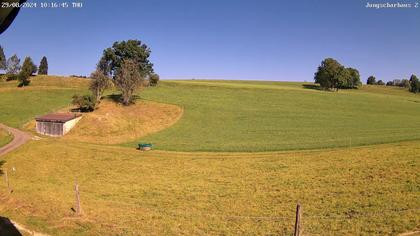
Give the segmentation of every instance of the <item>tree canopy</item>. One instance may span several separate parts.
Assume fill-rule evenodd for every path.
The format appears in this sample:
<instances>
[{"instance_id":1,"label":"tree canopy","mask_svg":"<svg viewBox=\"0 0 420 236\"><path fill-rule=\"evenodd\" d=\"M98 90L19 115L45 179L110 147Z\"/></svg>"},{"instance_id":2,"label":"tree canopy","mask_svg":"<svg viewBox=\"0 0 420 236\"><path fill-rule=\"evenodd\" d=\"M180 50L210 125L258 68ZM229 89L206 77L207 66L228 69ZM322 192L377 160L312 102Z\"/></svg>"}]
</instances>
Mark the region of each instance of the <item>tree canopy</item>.
<instances>
[{"instance_id":1,"label":"tree canopy","mask_svg":"<svg viewBox=\"0 0 420 236\"><path fill-rule=\"evenodd\" d=\"M321 88L328 89L333 90L331 89L336 89L336 90L340 89L355 88L361 84L360 80L360 76L358 70L351 68L346 68L342 65L336 60L332 58L327 58L322 61L314 77L315 83L319 83Z\"/></svg>"},{"instance_id":2,"label":"tree canopy","mask_svg":"<svg viewBox=\"0 0 420 236\"><path fill-rule=\"evenodd\" d=\"M26 57L23 63L22 69L21 70L18 75L19 84L18 86L20 87L29 85L30 81L30 76L35 73L36 73L37 69L36 65L35 65L30 57Z\"/></svg>"},{"instance_id":3,"label":"tree canopy","mask_svg":"<svg viewBox=\"0 0 420 236\"><path fill-rule=\"evenodd\" d=\"M20 60L15 53L14 55L10 57L7 61L7 65L6 72L8 74L16 75L20 70L21 69Z\"/></svg>"},{"instance_id":4,"label":"tree canopy","mask_svg":"<svg viewBox=\"0 0 420 236\"><path fill-rule=\"evenodd\" d=\"M101 98L103 94L106 89L111 87L112 85L112 83L109 78L100 71L99 70L95 70L90 76L91 80L89 88L90 92L91 91L97 104L99 103Z\"/></svg>"},{"instance_id":5,"label":"tree canopy","mask_svg":"<svg viewBox=\"0 0 420 236\"><path fill-rule=\"evenodd\" d=\"M153 64L149 61L149 57L151 53L150 48L145 44L138 40L126 40L128 41L115 42L112 47L108 48L103 51L103 55L100 60L97 66L98 70L102 71L102 73L108 76L112 76L114 79L122 68L122 64L124 60L130 60L137 65L137 69L141 76L145 77L153 73Z\"/></svg>"},{"instance_id":6,"label":"tree canopy","mask_svg":"<svg viewBox=\"0 0 420 236\"><path fill-rule=\"evenodd\" d=\"M125 59L122 63L117 75L115 79L115 84L121 92L121 101L124 105L128 105L134 102L134 94L138 87L142 85L144 78L140 73L138 69L138 64L134 61L129 59Z\"/></svg>"},{"instance_id":7,"label":"tree canopy","mask_svg":"<svg viewBox=\"0 0 420 236\"><path fill-rule=\"evenodd\" d=\"M0 45L0 70L5 70L7 68L6 59L3 48Z\"/></svg>"},{"instance_id":8,"label":"tree canopy","mask_svg":"<svg viewBox=\"0 0 420 236\"><path fill-rule=\"evenodd\" d=\"M420 82L416 75L412 74L409 80L410 85L409 88L409 89L411 92L416 93L420 92Z\"/></svg>"},{"instance_id":9,"label":"tree canopy","mask_svg":"<svg viewBox=\"0 0 420 236\"><path fill-rule=\"evenodd\" d=\"M46 57L45 56L41 58L43 59L41 59L38 71L38 74L47 75L48 73L48 62Z\"/></svg>"},{"instance_id":10,"label":"tree canopy","mask_svg":"<svg viewBox=\"0 0 420 236\"><path fill-rule=\"evenodd\" d=\"M375 85L376 83L376 78L373 76L369 76L367 80L367 84L370 85Z\"/></svg>"}]
</instances>

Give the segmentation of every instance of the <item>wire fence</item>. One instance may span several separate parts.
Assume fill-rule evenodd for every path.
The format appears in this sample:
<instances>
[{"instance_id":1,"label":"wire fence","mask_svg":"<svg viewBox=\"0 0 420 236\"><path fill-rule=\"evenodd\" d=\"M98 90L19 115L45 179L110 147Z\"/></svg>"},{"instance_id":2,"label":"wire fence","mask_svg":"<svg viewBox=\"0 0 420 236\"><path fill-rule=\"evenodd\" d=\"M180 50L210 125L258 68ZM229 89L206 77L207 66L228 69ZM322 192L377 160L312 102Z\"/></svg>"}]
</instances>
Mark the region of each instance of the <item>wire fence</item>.
<instances>
[{"instance_id":1,"label":"wire fence","mask_svg":"<svg viewBox=\"0 0 420 236\"><path fill-rule=\"evenodd\" d=\"M381 209L380 211L373 211L370 209L366 209L343 211L343 214L332 214L328 213L324 214L315 213L310 211L304 213L301 209L301 205L297 204L296 212L288 211L283 211L286 215L252 215L230 214L207 213L178 210L171 210L167 208L147 207L141 207L153 211L157 211L161 215L176 217L207 218L211 218L229 220L247 220L259 222L265 221L266 222L290 222L295 218L295 225L294 236L300 236L302 231L302 219L321 220L334 220L338 221L343 220L353 220L357 219L366 220L366 218L372 219L373 218L384 219L384 217L390 217L390 214L405 214L409 212L419 216L420 214L420 208ZM78 182L76 180L74 188L75 194L75 200L74 211L76 216L79 217L83 216L81 209L81 201ZM12 194L13 190L10 184L7 170L4 170L4 176L8 194ZM324 212L327 209L323 209Z\"/></svg>"},{"instance_id":2,"label":"wire fence","mask_svg":"<svg viewBox=\"0 0 420 236\"><path fill-rule=\"evenodd\" d=\"M267 216L245 215L234 215L212 214L200 214L182 211L171 211L169 212L165 212L166 214L176 216L202 217L214 218L235 219L242 219L259 220L272 221L283 220L288 219L289 220L294 217L291 211L289 216L279 216L275 215ZM392 213L415 212L420 212L420 208L416 208L412 209L403 209L383 210L374 212L370 211L362 214L358 213L346 215L313 215L309 213L302 213L306 219L349 219L369 217L379 216L383 216L387 213Z\"/></svg>"}]
</instances>

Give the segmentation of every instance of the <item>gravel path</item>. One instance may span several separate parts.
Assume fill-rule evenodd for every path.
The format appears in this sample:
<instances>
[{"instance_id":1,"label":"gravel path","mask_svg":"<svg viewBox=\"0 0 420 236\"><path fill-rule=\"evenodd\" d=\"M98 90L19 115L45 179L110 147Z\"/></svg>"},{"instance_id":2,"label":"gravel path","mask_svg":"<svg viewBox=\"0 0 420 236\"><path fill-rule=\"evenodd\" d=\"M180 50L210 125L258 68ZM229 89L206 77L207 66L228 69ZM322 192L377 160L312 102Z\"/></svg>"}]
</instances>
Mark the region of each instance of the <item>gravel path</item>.
<instances>
[{"instance_id":1,"label":"gravel path","mask_svg":"<svg viewBox=\"0 0 420 236\"><path fill-rule=\"evenodd\" d=\"M0 148L0 156L1 156L15 149L24 144L31 139L31 136L28 134L24 132L14 128L12 128L0 123L0 129L3 129L11 133L14 137L14 138L11 142L4 146Z\"/></svg>"},{"instance_id":2,"label":"gravel path","mask_svg":"<svg viewBox=\"0 0 420 236\"><path fill-rule=\"evenodd\" d=\"M0 148L0 156L4 155L10 152L24 144L31 139L31 135L17 129L9 127L5 125L0 123L0 129L4 129L13 135L13 140L6 145ZM19 232L24 232L33 235L45 236L45 234L40 233L31 231L23 226L4 217L0 217L0 235L23 235Z\"/></svg>"}]
</instances>

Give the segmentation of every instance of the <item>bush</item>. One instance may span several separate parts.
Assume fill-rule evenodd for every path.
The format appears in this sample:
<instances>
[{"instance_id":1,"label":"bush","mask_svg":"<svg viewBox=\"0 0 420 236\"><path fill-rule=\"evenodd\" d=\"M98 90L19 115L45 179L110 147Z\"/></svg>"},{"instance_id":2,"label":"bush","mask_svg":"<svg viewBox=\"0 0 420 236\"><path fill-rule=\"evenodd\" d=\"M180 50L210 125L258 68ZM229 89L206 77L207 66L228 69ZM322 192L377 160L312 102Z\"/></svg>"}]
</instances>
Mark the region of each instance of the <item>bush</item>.
<instances>
[{"instance_id":1,"label":"bush","mask_svg":"<svg viewBox=\"0 0 420 236\"><path fill-rule=\"evenodd\" d=\"M89 78L87 76L81 75L71 75L68 77L81 78Z\"/></svg>"},{"instance_id":2,"label":"bush","mask_svg":"<svg viewBox=\"0 0 420 236\"><path fill-rule=\"evenodd\" d=\"M22 87L27 86L30 84L30 78L29 80L30 75L22 71L17 75L17 79L19 82L18 87Z\"/></svg>"},{"instance_id":3,"label":"bush","mask_svg":"<svg viewBox=\"0 0 420 236\"><path fill-rule=\"evenodd\" d=\"M381 85L382 86L386 84L382 81L382 80L378 80L377 85Z\"/></svg>"},{"instance_id":4,"label":"bush","mask_svg":"<svg viewBox=\"0 0 420 236\"><path fill-rule=\"evenodd\" d=\"M156 86L158 83L160 79L159 75L155 74L152 74L149 79L149 85L152 86Z\"/></svg>"},{"instance_id":5,"label":"bush","mask_svg":"<svg viewBox=\"0 0 420 236\"><path fill-rule=\"evenodd\" d=\"M96 105L96 101L93 95L84 95L82 96L78 95L74 95L72 98L72 104L78 107L78 109L82 112L90 112L95 110Z\"/></svg>"},{"instance_id":6,"label":"bush","mask_svg":"<svg viewBox=\"0 0 420 236\"><path fill-rule=\"evenodd\" d=\"M17 74L6 74L5 76L5 80L8 81L17 80L18 78Z\"/></svg>"},{"instance_id":7,"label":"bush","mask_svg":"<svg viewBox=\"0 0 420 236\"><path fill-rule=\"evenodd\" d=\"M394 86L394 85L393 81L388 81L386 84L386 86Z\"/></svg>"}]
</instances>

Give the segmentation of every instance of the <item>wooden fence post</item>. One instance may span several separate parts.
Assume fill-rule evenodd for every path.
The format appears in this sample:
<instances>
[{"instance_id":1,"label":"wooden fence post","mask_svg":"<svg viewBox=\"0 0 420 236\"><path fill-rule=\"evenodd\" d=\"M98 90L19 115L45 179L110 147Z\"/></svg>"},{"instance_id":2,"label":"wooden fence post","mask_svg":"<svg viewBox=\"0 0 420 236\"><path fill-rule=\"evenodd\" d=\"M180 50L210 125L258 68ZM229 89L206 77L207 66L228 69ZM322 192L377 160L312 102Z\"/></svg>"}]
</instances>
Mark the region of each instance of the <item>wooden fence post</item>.
<instances>
[{"instance_id":1,"label":"wooden fence post","mask_svg":"<svg viewBox=\"0 0 420 236\"><path fill-rule=\"evenodd\" d=\"M9 180L8 175L8 173L6 169L4 173L5 175L5 180L7 187L8 193L12 193L12 189L11 189Z\"/></svg>"},{"instance_id":2,"label":"wooden fence post","mask_svg":"<svg viewBox=\"0 0 420 236\"><path fill-rule=\"evenodd\" d=\"M298 202L296 209L296 216L294 232L294 236L300 236L302 231L301 228L301 207L299 203Z\"/></svg>"},{"instance_id":3,"label":"wooden fence post","mask_svg":"<svg viewBox=\"0 0 420 236\"><path fill-rule=\"evenodd\" d=\"M75 209L76 215L80 216L81 214L80 196L79 190L79 186L77 182L77 179L75 182L75 196L76 200Z\"/></svg>"}]
</instances>

